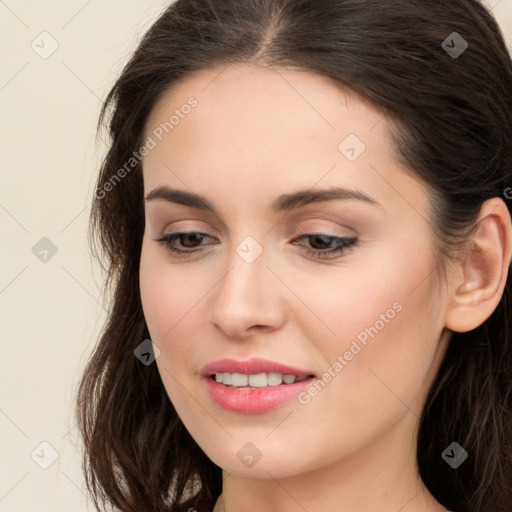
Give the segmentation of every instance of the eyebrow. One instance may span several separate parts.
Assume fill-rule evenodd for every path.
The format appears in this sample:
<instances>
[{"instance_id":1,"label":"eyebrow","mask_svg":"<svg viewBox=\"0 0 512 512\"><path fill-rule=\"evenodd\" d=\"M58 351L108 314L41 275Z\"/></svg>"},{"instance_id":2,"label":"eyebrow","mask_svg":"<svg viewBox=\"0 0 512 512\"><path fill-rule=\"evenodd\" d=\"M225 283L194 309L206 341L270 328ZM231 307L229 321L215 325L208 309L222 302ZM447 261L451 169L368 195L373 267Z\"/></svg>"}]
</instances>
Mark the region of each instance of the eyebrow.
<instances>
[{"instance_id":1,"label":"eyebrow","mask_svg":"<svg viewBox=\"0 0 512 512\"><path fill-rule=\"evenodd\" d=\"M293 209L303 207L310 204L338 200L358 200L374 206L383 207L380 203L373 198L360 191L336 187L332 187L327 189L316 190L306 189L279 196L273 203L271 207L272 212L276 214L285 211L289 211ZM162 186L154 189L146 195L145 200L150 201L158 199L209 212L213 214L218 215L217 211L213 204L204 197L197 194L186 191L174 189L166 186Z\"/></svg>"}]
</instances>

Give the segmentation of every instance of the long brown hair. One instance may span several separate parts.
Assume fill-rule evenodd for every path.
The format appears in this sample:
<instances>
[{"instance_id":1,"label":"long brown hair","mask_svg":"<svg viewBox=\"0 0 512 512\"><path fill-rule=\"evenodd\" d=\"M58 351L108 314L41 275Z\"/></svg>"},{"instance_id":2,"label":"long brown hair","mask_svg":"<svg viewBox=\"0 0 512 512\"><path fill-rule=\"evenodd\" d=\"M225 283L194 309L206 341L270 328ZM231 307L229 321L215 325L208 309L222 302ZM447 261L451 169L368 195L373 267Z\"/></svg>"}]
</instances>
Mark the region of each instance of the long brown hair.
<instances>
[{"instance_id":1,"label":"long brown hair","mask_svg":"<svg viewBox=\"0 0 512 512\"><path fill-rule=\"evenodd\" d=\"M77 397L77 416L85 448L83 461L87 484L98 510L110 503L122 512L167 512L191 508L210 511L222 489L222 470L209 460L184 427L164 389L156 365L144 366L134 355L135 348L149 336L141 305L138 274L144 225L143 184L138 150L144 144L143 135L148 116L166 90L196 71L237 62L304 69L332 79L362 96L395 121L396 152L409 171L431 186L431 223L440 257L447 260L471 230L485 199L507 196L512 184L512 63L500 29L491 13L476 0L178 0L167 8L147 32L102 105L99 127L107 123L111 145L101 167L91 213L91 238L100 261L104 261L112 297L107 321L84 373ZM440 504L455 512L509 512L512 508L512 335L511 278L509 274L501 301L487 321L473 331L454 334L423 409L418 436L417 458L422 480ZM470 455L458 469L453 469L440 457L444 449L456 440ZM185 504L186 488L195 480L201 485L196 495Z\"/></svg>"}]
</instances>

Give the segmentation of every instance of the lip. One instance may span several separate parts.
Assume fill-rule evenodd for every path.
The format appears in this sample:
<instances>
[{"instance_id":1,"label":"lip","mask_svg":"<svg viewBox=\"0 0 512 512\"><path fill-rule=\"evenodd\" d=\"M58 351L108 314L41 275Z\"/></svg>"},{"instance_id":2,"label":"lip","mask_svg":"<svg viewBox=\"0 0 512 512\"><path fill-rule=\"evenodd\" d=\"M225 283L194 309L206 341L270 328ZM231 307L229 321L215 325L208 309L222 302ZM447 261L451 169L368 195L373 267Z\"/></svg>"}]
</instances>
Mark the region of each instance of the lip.
<instances>
[{"instance_id":1,"label":"lip","mask_svg":"<svg viewBox=\"0 0 512 512\"><path fill-rule=\"evenodd\" d=\"M297 368L268 360L254 358L246 361L239 361L231 359L223 359L208 364L202 369L201 373L204 379L208 393L215 403L224 409L230 411L247 414L263 413L274 409L291 400L303 391L317 379L312 371ZM221 372L251 374L276 372L284 375L307 376L312 376L304 381L289 384L259 388L246 389L229 387L215 381L211 376Z\"/></svg>"},{"instance_id":2,"label":"lip","mask_svg":"<svg viewBox=\"0 0 512 512\"><path fill-rule=\"evenodd\" d=\"M209 377L214 374L222 372L247 374L268 373L273 372L285 375L294 375L298 377L311 375L315 376L314 372L306 369L301 369L273 361L258 358L254 358L244 361L226 358L212 362L204 366L200 373L205 377Z\"/></svg>"},{"instance_id":3,"label":"lip","mask_svg":"<svg viewBox=\"0 0 512 512\"><path fill-rule=\"evenodd\" d=\"M304 381L298 382L291 384L284 384L262 388L245 389L228 387L210 378L204 378L208 392L215 403L224 409L239 413L250 414L263 413L279 407L297 396L316 380L312 377Z\"/></svg>"}]
</instances>

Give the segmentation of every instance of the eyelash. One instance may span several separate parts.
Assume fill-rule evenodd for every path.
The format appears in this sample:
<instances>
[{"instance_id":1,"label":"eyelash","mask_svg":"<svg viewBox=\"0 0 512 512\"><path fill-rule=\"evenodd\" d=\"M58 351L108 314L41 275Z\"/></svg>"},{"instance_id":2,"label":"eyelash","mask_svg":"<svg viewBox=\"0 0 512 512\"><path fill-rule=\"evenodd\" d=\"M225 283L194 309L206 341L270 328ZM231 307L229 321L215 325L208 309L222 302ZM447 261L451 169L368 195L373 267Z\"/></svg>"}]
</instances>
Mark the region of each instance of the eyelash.
<instances>
[{"instance_id":1,"label":"eyelash","mask_svg":"<svg viewBox=\"0 0 512 512\"><path fill-rule=\"evenodd\" d=\"M316 249L311 249L303 248L307 255L324 258L338 254L342 254L356 247L360 243L356 237L340 237L323 234L303 234L293 240L293 242L307 238L319 238L330 241L338 241L338 246L326 250ZM191 232L179 232L165 235L155 240L165 247L168 251L180 257L187 257L199 251L196 249L191 249L187 250L179 249L171 243L185 235L198 235L213 238L206 233L193 231Z\"/></svg>"}]
</instances>

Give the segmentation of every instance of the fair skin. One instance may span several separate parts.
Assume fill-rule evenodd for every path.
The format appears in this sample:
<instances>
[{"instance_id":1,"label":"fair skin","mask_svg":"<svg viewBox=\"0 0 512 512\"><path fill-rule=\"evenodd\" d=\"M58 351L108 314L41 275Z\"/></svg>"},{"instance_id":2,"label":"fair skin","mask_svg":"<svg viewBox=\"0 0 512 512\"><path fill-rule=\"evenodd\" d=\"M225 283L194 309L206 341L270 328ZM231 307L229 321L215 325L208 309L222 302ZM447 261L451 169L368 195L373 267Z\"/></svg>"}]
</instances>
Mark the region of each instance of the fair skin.
<instances>
[{"instance_id":1,"label":"fair skin","mask_svg":"<svg viewBox=\"0 0 512 512\"><path fill-rule=\"evenodd\" d=\"M475 250L448 267L448 282L436 282L432 227L428 226L429 190L399 167L390 148L387 119L357 96L342 91L327 79L308 72L239 64L193 74L162 98L151 114L146 127L146 137L193 96L199 103L144 157L144 196L161 186L199 194L215 206L216 214L156 198L145 202L146 225L140 264L141 299L151 338L160 351L156 363L169 398L190 434L212 461L223 469L223 491L213 511L324 512L437 512L447 510L437 502L422 483L416 463L416 434L423 405L453 331L468 331L483 323L501 299L512 252L510 218L504 202L495 197L483 205L474 241ZM205 364L226 357L243 360L259 357L310 370L319 377L350 349L352 341L398 303L401 307L333 379L306 404L293 400L265 413L249 414L225 410L210 398L200 372ZM273 213L270 206L278 196L302 189L315 190L336 186L361 191L379 204L354 199L326 201L296 207L287 212ZM307 249L320 249L316 237L297 239L302 234L356 237L359 244L327 258L305 254ZM173 232L208 233L204 238L177 240L173 246L196 253L179 258L154 239ZM352 162L337 148L349 134L356 134L367 148ZM250 235L263 250L252 263L245 261L235 249ZM236 455L248 441L257 447L262 457L250 468Z\"/></svg>"}]
</instances>

